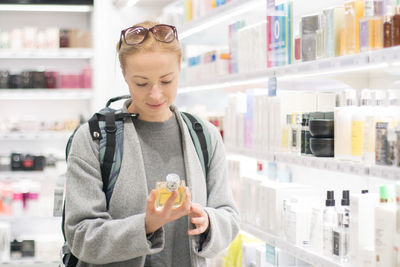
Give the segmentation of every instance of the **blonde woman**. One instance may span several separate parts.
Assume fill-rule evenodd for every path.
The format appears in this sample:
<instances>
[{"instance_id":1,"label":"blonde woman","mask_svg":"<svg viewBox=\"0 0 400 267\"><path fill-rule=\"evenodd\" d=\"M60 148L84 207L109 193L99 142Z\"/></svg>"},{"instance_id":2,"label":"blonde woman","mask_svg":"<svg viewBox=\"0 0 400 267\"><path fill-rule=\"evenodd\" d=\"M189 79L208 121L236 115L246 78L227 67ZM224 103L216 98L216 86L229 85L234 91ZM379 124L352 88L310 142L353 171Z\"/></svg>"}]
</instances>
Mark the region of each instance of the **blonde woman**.
<instances>
[{"instance_id":1,"label":"blonde woman","mask_svg":"<svg viewBox=\"0 0 400 267\"><path fill-rule=\"evenodd\" d=\"M64 230L67 242L73 255L79 260L76 266L156 266L172 266L176 267L197 266L206 266L206 258L214 257L234 239L239 230L239 217L227 181L224 145L217 129L210 123L204 122L211 137L211 154L209 168L205 178L197 154L186 125L177 109L173 104L177 94L181 57L182 53L175 26L145 21L122 31L117 47L121 69L125 80L128 85L131 99L126 101L122 108L124 112L139 114L139 118L133 122L127 119L124 123L123 155L120 171L108 206L104 195L99 159L99 144L91 138L88 124L84 125L76 132L68 158L67 182ZM181 207L172 208L177 193L172 194L162 210L155 209L156 193L154 189L156 182L164 179L168 173L177 173L186 183L186 198Z\"/></svg>"}]
</instances>

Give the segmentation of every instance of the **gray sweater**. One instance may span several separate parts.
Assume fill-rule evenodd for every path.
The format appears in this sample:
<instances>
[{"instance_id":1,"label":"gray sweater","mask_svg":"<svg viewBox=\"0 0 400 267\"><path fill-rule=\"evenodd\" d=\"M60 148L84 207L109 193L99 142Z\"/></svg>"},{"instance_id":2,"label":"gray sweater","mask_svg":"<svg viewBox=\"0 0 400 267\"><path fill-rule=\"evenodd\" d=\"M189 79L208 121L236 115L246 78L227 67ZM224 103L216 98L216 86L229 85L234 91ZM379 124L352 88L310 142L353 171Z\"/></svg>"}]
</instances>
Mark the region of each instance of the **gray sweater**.
<instances>
[{"instance_id":1,"label":"gray sweater","mask_svg":"<svg viewBox=\"0 0 400 267\"><path fill-rule=\"evenodd\" d=\"M77 132L73 141L68 160L66 194L66 207L65 230L67 241L71 248L73 254L80 259L78 266L93 266L122 267L143 266L146 255L160 252L165 245L164 228L158 229L149 241L145 232L145 210L146 198L148 194L143 157L136 129L130 120L126 120L124 131L123 157L120 173L107 211L105 195L102 189L102 183L99 160L99 143L92 141L87 124L83 125ZM206 122L211 138L212 149L210 166L206 180L203 175L202 168L186 125L176 108L172 106L171 110L175 113L182 133L182 145L187 184L191 192L192 201L200 204L205 207L210 219L210 229L206 239L200 245L200 236L190 236L189 241L191 266L206 266L205 258L214 257L234 239L239 230L239 217L227 182L225 152L221 137L217 129L211 124ZM188 220L188 228L193 230L193 226Z\"/></svg>"},{"instance_id":2,"label":"gray sweater","mask_svg":"<svg viewBox=\"0 0 400 267\"><path fill-rule=\"evenodd\" d=\"M180 178L186 182L182 145L182 140L178 122L174 114L171 118L163 122L153 122L143 121L139 119L135 121L134 125L138 135L142 152L147 182L147 187L149 192L156 187L156 182L161 181L165 181L165 177L170 173L174 173L178 174ZM160 252L155 254L147 255L145 267L190 266L190 258L189 239L187 233L187 215L164 225L165 239L164 249Z\"/></svg>"}]
</instances>

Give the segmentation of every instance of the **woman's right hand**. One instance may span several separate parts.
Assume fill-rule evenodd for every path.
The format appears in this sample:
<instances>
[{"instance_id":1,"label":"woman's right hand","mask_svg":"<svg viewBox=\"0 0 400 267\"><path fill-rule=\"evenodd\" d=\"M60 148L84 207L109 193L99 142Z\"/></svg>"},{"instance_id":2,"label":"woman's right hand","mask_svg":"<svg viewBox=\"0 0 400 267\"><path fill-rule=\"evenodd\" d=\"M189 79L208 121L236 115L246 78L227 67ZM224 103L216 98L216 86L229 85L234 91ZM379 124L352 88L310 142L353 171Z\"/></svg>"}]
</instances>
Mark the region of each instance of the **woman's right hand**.
<instances>
[{"instance_id":1,"label":"woman's right hand","mask_svg":"<svg viewBox=\"0 0 400 267\"><path fill-rule=\"evenodd\" d=\"M177 208L173 208L174 203L177 196L178 196L178 192L174 191L166 202L164 206L161 210L156 210L156 202L157 194L156 190L152 190L147 198L146 209L145 221L145 225L146 235L154 232L163 226L163 225L189 214L191 204L190 193L186 186L186 196L184 201L181 206Z\"/></svg>"}]
</instances>

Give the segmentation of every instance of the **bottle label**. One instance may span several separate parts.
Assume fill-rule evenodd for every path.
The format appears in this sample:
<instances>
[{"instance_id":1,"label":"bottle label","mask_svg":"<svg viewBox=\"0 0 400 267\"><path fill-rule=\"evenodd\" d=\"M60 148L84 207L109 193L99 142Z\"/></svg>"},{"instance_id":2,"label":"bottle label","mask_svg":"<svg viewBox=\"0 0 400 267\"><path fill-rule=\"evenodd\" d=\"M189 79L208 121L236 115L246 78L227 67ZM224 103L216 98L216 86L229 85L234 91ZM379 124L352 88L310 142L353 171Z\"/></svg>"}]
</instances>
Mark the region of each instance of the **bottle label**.
<instances>
[{"instance_id":1,"label":"bottle label","mask_svg":"<svg viewBox=\"0 0 400 267\"><path fill-rule=\"evenodd\" d=\"M361 156L362 154L363 139L364 133L364 121L352 121L352 155L355 156Z\"/></svg>"},{"instance_id":2,"label":"bottle label","mask_svg":"<svg viewBox=\"0 0 400 267\"><path fill-rule=\"evenodd\" d=\"M336 231L333 231L333 254L337 256L340 256L340 233Z\"/></svg>"}]
</instances>

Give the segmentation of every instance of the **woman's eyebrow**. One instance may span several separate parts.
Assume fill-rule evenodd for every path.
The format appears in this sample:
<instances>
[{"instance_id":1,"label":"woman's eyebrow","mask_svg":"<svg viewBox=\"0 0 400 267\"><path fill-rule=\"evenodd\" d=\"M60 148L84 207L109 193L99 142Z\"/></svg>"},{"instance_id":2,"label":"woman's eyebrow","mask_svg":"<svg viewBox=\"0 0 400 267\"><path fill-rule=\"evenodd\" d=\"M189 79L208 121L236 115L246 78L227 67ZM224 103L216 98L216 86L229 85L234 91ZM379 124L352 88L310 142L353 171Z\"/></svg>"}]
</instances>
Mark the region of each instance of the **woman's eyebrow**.
<instances>
[{"instance_id":1,"label":"woman's eyebrow","mask_svg":"<svg viewBox=\"0 0 400 267\"><path fill-rule=\"evenodd\" d=\"M134 78L140 78L148 80L148 78L143 76L137 75L131 76Z\"/></svg>"},{"instance_id":2,"label":"woman's eyebrow","mask_svg":"<svg viewBox=\"0 0 400 267\"><path fill-rule=\"evenodd\" d=\"M164 75L163 75L159 78L163 78L169 75L174 73L175 72L171 72L169 73L168 73Z\"/></svg>"}]
</instances>

